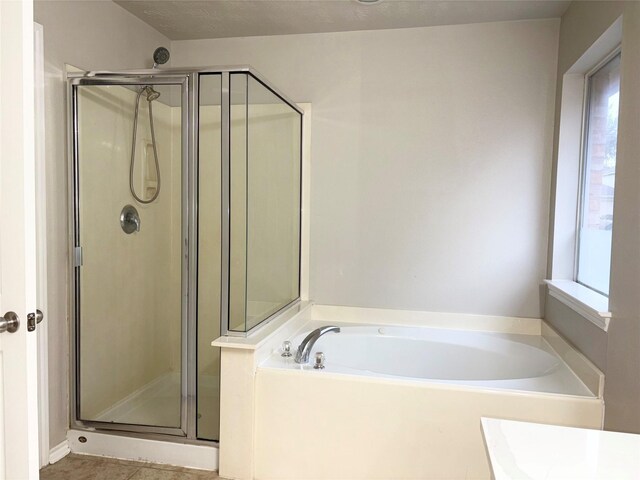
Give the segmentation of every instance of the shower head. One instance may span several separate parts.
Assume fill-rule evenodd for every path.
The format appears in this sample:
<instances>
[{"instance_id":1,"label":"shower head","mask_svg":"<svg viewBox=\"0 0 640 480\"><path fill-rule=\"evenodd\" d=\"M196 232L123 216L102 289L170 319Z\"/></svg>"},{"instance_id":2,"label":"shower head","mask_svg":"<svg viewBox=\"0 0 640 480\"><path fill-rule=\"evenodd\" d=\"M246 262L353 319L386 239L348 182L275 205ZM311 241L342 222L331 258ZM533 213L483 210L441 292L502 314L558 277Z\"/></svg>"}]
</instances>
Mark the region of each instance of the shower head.
<instances>
[{"instance_id":1,"label":"shower head","mask_svg":"<svg viewBox=\"0 0 640 480\"><path fill-rule=\"evenodd\" d=\"M164 47L159 47L154 51L153 55L154 65L154 69L157 65L161 65L164 64L168 62L170 57L170 53L169 50Z\"/></svg>"},{"instance_id":2,"label":"shower head","mask_svg":"<svg viewBox=\"0 0 640 480\"><path fill-rule=\"evenodd\" d=\"M143 92L147 95L147 102L151 102L159 98L160 97L160 93L155 90L150 86L146 86L143 88Z\"/></svg>"}]
</instances>

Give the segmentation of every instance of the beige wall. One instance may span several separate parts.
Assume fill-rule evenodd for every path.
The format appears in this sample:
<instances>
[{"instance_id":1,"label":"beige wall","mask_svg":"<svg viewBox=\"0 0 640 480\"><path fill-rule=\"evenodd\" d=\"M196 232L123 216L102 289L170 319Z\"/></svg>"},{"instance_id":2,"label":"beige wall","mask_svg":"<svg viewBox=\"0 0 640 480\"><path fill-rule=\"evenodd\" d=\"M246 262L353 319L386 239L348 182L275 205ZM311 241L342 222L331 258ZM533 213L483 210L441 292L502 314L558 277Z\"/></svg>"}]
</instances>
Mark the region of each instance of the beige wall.
<instances>
[{"instance_id":1,"label":"beige wall","mask_svg":"<svg viewBox=\"0 0 640 480\"><path fill-rule=\"evenodd\" d=\"M152 51L159 45L169 45L168 39L112 2L47 1L35 1L35 21L44 26L45 55L45 83L47 191L48 294L48 309L46 313L49 329L50 443L52 447L64 440L69 423L69 394L68 287L67 182L66 125L65 87L63 80L64 63L68 63L84 69L117 69L150 67Z\"/></svg>"},{"instance_id":2,"label":"beige wall","mask_svg":"<svg viewBox=\"0 0 640 480\"><path fill-rule=\"evenodd\" d=\"M567 339L579 350L593 362L596 366L604 372L606 371L607 349L607 343L608 337L606 332L552 296L546 295L545 312L544 318L562 335Z\"/></svg>"},{"instance_id":3,"label":"beige wall","mask_svg":"<svg viewBox=\"0 0 640 480\"><path fill-rule=\"evenodd\" d=\"M407 309L521 316L540 316L539 283L545 277L552 128L555 87L558 20L543 20L409 29L172 42L173 65L250 64L296 101L313 103L314 112L311 154L311 298L323 303Z\"/></svg>"},{"instance_id":4,"label":"beige wall","mask_svg":"<svg viewBox=\"0 0 640 480\"><path fill-rule=\"evenodd\" d=\"M613 238L610 296L610 308L612 315L608 333L602 331L552 298L548 297L545 318L605 372L605 401L606 405L605 428L640 433L640 416L637 409L640 404L640 376L638 372L640 361L640 261L638 254L640 239L640 222L638 218L640 183L638 156L640 145L637 129L640 119L640 98L636 87L640 81L640 4L636 2L573 2L562 18L558 62L558 91L556 103L556 119L559 119L563 75L582 55L615 21L619 16L623 14L622 72ZM554 179L557 162L557 149L559 125L556 121L554 148ZM552 186L552 206L556 198L555 181ZM550 246L553 241L553 232L550 233ZM549 273L553 259L549 259ZM553 226L553 208L550 215Z\"/></svg>"},{"instance_id":5,"label":"beige wall","mask_svg":"<svg viewBox=\"0 0 640 480\"><path fill-rule=\"evenodd\" d=\"M81 269L81 341L80 346L82 418L87 420L96 419L106 409L166 373L180 372L181 332L181 151L180 109L165 105L162 98L154 102L153 113L162 184L159 196L154 202L144 205L135 202L129 190L130 147L136 92L124 87L89 87L81 87L78 103L79 121L80 243L83 249L83 265ZM144 171L149 169L155 174L147 104L143 97L140 102L134 181L137 194L148 199L153 195L142 188ZM137 208L141 221L141 231L128 235L120 228L119 219L122 208L130 203ZM179 397L181 393L179 389L172 393Z\"/></svg>"}]
</instances>

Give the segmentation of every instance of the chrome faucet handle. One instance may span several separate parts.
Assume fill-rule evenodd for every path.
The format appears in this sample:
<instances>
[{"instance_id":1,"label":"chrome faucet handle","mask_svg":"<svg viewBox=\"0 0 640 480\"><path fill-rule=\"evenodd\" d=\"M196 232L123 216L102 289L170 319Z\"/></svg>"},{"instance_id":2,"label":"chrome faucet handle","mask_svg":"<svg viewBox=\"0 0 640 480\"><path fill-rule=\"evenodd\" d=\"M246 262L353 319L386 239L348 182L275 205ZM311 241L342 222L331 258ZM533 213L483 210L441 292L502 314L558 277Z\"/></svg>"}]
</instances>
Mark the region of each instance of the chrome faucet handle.
<instances>
[{"instance_id":1,"label":"chrome faucet handle","mask_svg":"<svg viewBox=\"0 0 640 480\"><path fill-rule=\"evenodd\" d=\"M281 356L284 357L290 357L292 356L291 349L291 342L287 340L283 342L282 347L282 351Z\"/></svg>"},{"instance_id":2,"label":"chrome faucet handle","mask_svg":"<svg viewBox=\"0 0 640 480\"><path fill-rule=\"evenodd\" d=\"M316 352L315 355L314 369L324 369L325 367L324 363L325 361L325 356L323 352Z\"/></svg>"}]
</instances>

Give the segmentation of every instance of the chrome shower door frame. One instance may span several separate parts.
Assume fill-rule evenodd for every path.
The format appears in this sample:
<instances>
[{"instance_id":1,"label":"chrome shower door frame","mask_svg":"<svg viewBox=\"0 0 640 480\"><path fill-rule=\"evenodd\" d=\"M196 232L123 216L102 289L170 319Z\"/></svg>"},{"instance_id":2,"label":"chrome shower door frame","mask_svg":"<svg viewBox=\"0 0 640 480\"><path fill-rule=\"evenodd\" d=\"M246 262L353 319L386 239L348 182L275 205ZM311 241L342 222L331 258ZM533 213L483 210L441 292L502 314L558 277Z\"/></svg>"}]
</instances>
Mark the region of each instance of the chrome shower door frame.
<instances>
[{"instance_id":1,"label":"chrome shower door frame","mask_svg":"<svg viewBox=\"0 0 640 480\"><path fill-rule=\"evenodd\" d=\"M195 74L181 73L171 73L157 71L150 73L91 76L83 72L68 74L67 102L69 110L68 140L70 164L69 173L70 196L69 203L70 250L69 254L71 278L70 327L71 360L70 393L71 397L70 422L72 428L109 430L150 437L171 435L177 439L196 440L195 419L196 377L187 367L195 360L195 335L196 321L193 313L195 308L194 295L189 293L196 287L195 255L188 254L195 251L194 237L196 214L195 180L197 179L196 162L197 129L189 130L189 124L197 120L197 79ZM176 85L181 87L181 162L182 166L181 219L181 259L181 403L180 424L179 428L84 420L80 418L81 401L79 384L80 380L79 342L80 338L80 276L82 260L80 248L79 187L78 100L78 88L84 86L142 86L149 85Z\"/></svg>"}]
</instances>

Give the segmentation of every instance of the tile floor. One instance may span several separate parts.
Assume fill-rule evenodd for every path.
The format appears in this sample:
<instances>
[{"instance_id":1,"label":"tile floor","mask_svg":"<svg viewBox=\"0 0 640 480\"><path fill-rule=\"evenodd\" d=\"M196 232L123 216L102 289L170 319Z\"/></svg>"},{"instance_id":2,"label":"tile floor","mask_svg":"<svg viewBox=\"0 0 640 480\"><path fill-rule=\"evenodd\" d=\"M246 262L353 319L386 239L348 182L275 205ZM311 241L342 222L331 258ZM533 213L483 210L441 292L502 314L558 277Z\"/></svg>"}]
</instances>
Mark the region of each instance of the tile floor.
<instances>
[{"instance_id":1,"label":"tile floor","mask_svg":"<svg viewBox=\"0 0 640 480\"><path fill-rule=\"evenodd\" d=\"M140 462L136 462L85 455L70 454L55 464L46 467L40 471L40 480L215 480L220 479L215 472L182 468L165 465Z\"/></svg>"}]
</instances>

